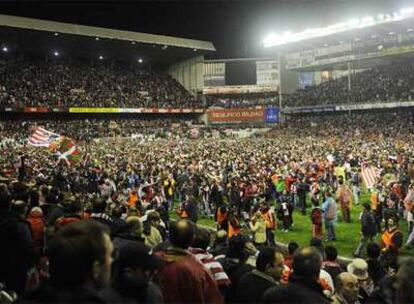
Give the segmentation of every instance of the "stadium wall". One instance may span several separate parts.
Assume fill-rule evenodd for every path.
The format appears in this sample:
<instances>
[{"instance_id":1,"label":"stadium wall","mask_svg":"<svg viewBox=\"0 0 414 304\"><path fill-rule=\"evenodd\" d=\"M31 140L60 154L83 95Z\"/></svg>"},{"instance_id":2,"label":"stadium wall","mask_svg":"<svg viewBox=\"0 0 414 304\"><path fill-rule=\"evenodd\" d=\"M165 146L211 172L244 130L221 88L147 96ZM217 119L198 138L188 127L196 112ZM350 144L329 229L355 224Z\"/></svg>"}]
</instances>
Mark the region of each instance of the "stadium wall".
<instances>
[{"instance_id":1,"label":"stadium wall","mask_svg":"<svg viewBox=\"0 0 414 304\"><path fill-rule=\"evenodd\" d=\"M203 64L204 60L204 56L199 56L192 58L172 65L168 70L169 75L176 80L188 90L192 94L195 96L203 90L204 83Z\"/></svg>"}]
</instances>

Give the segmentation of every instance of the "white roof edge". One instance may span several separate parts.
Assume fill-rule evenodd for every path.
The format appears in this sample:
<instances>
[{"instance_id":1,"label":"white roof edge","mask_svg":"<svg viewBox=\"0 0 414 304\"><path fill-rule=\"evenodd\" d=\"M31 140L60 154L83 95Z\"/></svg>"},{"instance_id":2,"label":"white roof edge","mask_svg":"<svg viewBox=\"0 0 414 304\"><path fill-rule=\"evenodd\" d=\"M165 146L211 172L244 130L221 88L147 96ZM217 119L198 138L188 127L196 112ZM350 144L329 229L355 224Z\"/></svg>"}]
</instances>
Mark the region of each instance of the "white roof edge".
<instances>
[{"instance_id":1,"label":"white roof edge","mask_svg":"<svg viewBox=\"0 0 414 304\"><path fill-rule=\"evenodd\" d=\"M0 14L0 26L28 29L42 31L55 32L59 33L94 37L132 41L143 43L163 45L209 51L217 51L211 42L184 38L180 38L162 35L151 34L106 28L59 22L23 17L13 16Z\"/></svg>"}]
</instances>

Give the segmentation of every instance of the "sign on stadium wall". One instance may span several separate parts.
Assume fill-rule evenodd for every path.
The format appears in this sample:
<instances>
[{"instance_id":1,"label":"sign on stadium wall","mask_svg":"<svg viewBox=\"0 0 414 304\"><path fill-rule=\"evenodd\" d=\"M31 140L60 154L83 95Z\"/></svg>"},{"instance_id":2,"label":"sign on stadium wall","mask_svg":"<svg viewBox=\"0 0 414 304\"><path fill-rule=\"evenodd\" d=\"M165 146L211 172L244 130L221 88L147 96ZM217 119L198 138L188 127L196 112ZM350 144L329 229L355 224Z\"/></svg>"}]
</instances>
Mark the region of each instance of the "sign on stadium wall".
<instances>
[{"instance_id":1,"label":"sign on stadium wall","mask_svg":"<svg viewBox=\"0 0 414 304\"><path fill-rule=\"evenodd\" d=\"M258 93L273 92L277 92L279 88L277 82L276 84L270 85L261 85L263 86L255 85L248 85L232 86L210 87L204 87L203 89L203 93L204 95L227 94L239 94Z\"/></svg>"},{"instance_id":2,"label":"sign on stadium wall","mask_svg":"<svg viewBox=\"0 0 414 304\"><path fill-rule=\"evenodd\" d=\"M215 124L240 123L263 123L264 121L265 113L264 108L236 108L234 109L212 109L208 110L208 119L210 123Z\"/></svg>"}]
</instances>

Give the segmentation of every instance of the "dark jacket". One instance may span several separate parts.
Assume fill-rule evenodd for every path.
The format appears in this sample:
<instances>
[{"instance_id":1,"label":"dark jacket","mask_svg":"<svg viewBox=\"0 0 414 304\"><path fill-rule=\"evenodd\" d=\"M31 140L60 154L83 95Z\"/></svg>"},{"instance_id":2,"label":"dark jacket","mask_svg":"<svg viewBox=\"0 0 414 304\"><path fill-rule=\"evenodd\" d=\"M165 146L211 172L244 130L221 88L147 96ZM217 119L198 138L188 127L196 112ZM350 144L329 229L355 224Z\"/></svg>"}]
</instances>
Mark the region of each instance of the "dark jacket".
<instances>
[{"instance_id":1,"label":"dark jacket","mask_svg":"<svg viewBox=\"0 0 414 304\"><path fill-rule=\"evenodd\" d=\"M276 287L279 283L273 279L273 278L255 269L251 272L246 273L239 281L238 285L237 285L235 297L237 302L242 303L258 303L265 292L267 290L272 287Z\"/></svg>"},{"instance_id":2,"label":"dark jacket","mask_svg":"<svg viewBox=\"0 0 414 304\"><path fill-rule=\"evenodd\" d=\"M0 242L2 245L0 252L0 282L6 283L7 289L15 291L20 294L24 292L27 273L31 266L35 255L30 224L26 221L13 216L7 216L7 217L0 219Z\"/></svg>"},{"instance_id":3,"label":"dark jacket","mask_svg":"<svg viewBox=\"0 0 414 304\"><path fill-rule=\"evenodd\" d=\"M157 285L150 281L145 287L143 291L139 291L135 290L135 296L129 296L125 294L113 287L106 288L99 293L100 297L105 300L105 304L112 304L110 303L116 304L121 303L132 304L141 303L156 304L160 304L164 303L162 293L160 289Z\"/></svg>"},{"instance_id":4,"label":"dark jacket","mask_svg":"<svg viewBox=\"0 0 414 304\"><path fill-rule=\"evenodd\" d=\"M377 228L375 218L372 212L370 211L365 211L362 213L361 220L361 230L362 234L366 237L371 237L375 236L377 232Z\"/></svg>"},{"instance_id":5,"label":"dark jacket","mask_svg":"<svg viewBox=\"0 0 414 304\"><path fill-rule=\"evenodd\" d=\"M271 288L266 291L262 298L262 303L276 303L280 304L289 303L296 303L319 304L327 304L331 303L329 299L323 294L323 290L321 286L315 281L305 277L297 276L292 274L289 279L288 284L283 284L276 287Z\"/></svg>"},{"instance_id":6,"label":"dark jacket","mask_svg":"<svg viewBox=\"0 0 414 304\"><path fill-rule=\"evenodd\" d=\"M226 303L233 303L237 302L236 293L237 295L237 287L240 279L246 274L253 271L254 267L238 260L239 259L234 259L226 257L224 258L218 259L231 282L231 285L226 295Z\"/></svg>"},{"instance_id":7,"label":"dark jacket","mask_svg":"<svg viewBox=\"0 0 414 304\"><path fill-rule=\"evenodd\" d=\"M62 289L54 288L46 282L34 291L26 295L21 301L21 303L105 303L98 295L95 291L87 288L81 287Z\"/></svg>"},{"instance_id":8,"label":"dark jacket","mask_svg":"<svg viewBox=\"0 0 414 304\"><path fill-rule=\"evenodd\" d=\"M186 203L184 208L186 212L188 215L188 220L189 218L192 222L196 223L198 219L198 213L197 206L194 201L190 201Z\"/></svg>"},{"instance_id":9,"label":"dark jacket","mask_svg":"<svg viewBox=\"0 0 414 304\"><path fill-rule=\"evenodd\" d=\"M380 282L386 275L387 274L385 269L381 263L378 260L374 259L369 259L367 260L368 268L368 272L369 276L373 281L376 287Z\"/></svg>"}]
</instances>

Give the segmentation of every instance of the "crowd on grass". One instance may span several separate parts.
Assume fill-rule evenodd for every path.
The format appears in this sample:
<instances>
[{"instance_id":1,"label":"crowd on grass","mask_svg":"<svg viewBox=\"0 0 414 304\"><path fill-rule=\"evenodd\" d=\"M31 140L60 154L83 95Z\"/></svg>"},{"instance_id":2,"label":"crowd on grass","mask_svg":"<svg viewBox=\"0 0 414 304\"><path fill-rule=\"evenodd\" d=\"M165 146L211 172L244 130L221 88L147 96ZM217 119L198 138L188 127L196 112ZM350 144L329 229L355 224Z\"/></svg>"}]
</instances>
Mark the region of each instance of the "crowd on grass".
<instances>
[{"instance_id":1,"label":"crowd on grass","mask_svg":"<svg viewBox=\"0 0 414 304\"><path fill-rule=\"evenodd\" d=\"M69 166L46 148L31 147L22 141L4 141L0 147L0 242L5 245L0 252L0 281L3 285L2 301L41 302L176 303L413 303L413 259L401 256L401 249L414 243L412 206L414 201L413 120L411 111L292 118L266 133L240 138L221 132L208 131L208 136L155 136L151 140L119 137L116 141L99 140L78 142L81 160ZM359 243L350 261L339 260L336 245L342 241L335 234L336 227L350 225L351 209L360 204L363 210L356 221L360 223L360 235L353 236ZM280 233L292 231L294 212L311 219L309 246L300 247L293 241L285 251L276 242ZM363 185L361 168L375 168L374 182L369 187L369 200L363 201L360 196ZM33 122L28 120L13 131L8 120L3 122L3 132L29 134ZM85 132L75 124L63 121L55 125L50 122L50 129ZM218 228L212 232L198 224L200 217L213 217ZM121 128L136 122L129 120L118 123ZM91 120L91 126L109 123ZM408 224L408 231L399 227L405 220Z\"/></svg>"},{"instance_id":2,"label":"crowd on grass","mask_svg":"<svg viewBox=\"0 0 414 304\"><path fill-rule=\"evenodd\" d=\"M414 78L413 74L414 66L411 62L401 62L372 68L353 74L351 78L351 89L349 90L348 76L346 76L326 81L318 85L309 86L291 95L284 97L283 103L287 106L304 106L326 104L349 104L382 102L411 101L414 97L414 88L413 90Z\"/></svg>"}]
</instances>

